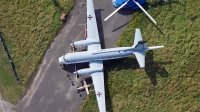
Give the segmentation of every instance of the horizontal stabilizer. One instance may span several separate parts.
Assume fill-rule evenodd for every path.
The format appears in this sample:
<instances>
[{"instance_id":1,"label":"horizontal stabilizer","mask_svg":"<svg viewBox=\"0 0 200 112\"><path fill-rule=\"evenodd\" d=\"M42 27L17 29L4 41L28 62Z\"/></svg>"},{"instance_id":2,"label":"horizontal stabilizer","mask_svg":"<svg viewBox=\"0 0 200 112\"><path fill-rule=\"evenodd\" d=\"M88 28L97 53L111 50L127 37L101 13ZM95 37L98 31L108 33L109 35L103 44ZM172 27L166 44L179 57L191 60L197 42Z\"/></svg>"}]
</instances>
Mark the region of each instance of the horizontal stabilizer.
<instances>
[{"instance_id":1,"label":"horizontal stabilizer","mask_svg":"<svg viewBox=\"0 0 200 112\"><path fill-rule=\"evenodd\" d=\"M160 48L164 48L164 46L155 46L151 47L147 47L146 51L151 50L159 49Z\"/></svg>"},{"instance_id":2,"label":"horizontal stabilizer","mask_svg":"<svg viewBox=\"0 0 200 112\"><path fill-rule=\"evenodd\" d=\"M145 66L145 52L134 52L136 58L140 66L140 68L144 68Z\"/></svg>"}]
</instances>

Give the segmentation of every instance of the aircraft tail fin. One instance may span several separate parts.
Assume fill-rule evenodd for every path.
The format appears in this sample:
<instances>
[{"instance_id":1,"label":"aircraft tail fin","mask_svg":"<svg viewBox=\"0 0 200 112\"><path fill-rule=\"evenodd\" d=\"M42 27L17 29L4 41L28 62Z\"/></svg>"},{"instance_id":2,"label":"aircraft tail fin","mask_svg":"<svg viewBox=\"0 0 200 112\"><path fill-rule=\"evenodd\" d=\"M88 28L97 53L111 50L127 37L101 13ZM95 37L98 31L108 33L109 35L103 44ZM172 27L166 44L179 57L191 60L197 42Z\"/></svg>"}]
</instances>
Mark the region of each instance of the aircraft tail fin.
<instances>
[{"instance_id":1,"label":"aircraft tail fin","mask_svg":"<svg viewBox=\"0 0 200 112\"><path fill-rule=\"evenodd\" d=\"M135 56L141 68L144 68L145 66L145 51L159 49L159 48L163 48L165 46L160 46L146 47L146 41L143 40L142 37L140 30L140 29L137 28L135 31L135 36L134 41L132 47L132 48L136 50L136 51L132 53L136 55Z\"/></svg>"},{"instance_id":2,"label":"aircraft tail fin","mask_svg":"<svg viewBox=\"0 0 200 112\"><path fill-rule=\"evenodd\" d=\"M136 47L140 41L143 41L140 29L137 28L135 31L135 35L134 40L132 47Z\"/></svg>"}]
</instances>

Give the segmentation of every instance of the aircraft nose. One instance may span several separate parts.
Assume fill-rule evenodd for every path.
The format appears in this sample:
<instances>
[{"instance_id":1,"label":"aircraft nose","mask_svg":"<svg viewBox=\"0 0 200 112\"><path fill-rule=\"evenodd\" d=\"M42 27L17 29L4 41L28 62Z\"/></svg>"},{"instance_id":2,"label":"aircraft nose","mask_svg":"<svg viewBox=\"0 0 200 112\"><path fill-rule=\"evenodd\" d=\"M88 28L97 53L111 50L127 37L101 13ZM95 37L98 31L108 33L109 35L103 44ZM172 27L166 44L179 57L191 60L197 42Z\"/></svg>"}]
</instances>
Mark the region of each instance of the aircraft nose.
<instances>
[{"instance_id":1,"label":"aircraft nose","mask_svg":"<svg viewBox=\"0 0 200 112\"><path fill-rule=\"evenodd\" d=\"M62 64L63 64L63 60L61 56L59 59L59 63Z\"/></svg>"}]
</instances>

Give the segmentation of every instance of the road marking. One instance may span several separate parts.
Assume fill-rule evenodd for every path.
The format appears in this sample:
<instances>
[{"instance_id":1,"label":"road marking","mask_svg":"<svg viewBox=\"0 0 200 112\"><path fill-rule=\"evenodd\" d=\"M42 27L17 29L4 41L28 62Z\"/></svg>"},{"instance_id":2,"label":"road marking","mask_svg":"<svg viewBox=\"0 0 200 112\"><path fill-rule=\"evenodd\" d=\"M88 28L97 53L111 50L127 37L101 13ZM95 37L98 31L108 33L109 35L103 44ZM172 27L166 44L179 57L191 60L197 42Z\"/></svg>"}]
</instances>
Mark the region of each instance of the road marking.
<instances>
[{"instance_id":1,"label":"road marking","mask_svg":"<svg viewBox=\"0 0 200 112\"><path fill-rule=\"evenodd\" d=\"M2 102L2 99L0 100L3 112L5 112L4 109Z\"/></svg>"}]
</instances>

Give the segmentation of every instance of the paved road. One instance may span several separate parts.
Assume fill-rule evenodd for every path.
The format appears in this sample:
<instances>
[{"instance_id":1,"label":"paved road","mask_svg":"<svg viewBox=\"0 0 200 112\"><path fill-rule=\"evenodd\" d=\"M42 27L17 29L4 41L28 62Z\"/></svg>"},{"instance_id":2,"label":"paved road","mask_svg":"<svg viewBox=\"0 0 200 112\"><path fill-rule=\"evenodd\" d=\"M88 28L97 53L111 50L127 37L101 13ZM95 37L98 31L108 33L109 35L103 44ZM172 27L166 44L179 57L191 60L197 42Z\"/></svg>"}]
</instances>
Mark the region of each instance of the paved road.
<instances>
[{"instance_id":1,"label":"paved road","mask_svg":"<svg viewBox=\"0 0 200 112\"><path fill-rule=\"evenodd\" d=\"M0 93L0 112L9 112L13 106L14 105L4 100L3 99Z\"/></svg>"},{"instance_id":2,"label":"paved road","mask_svg":"<svg viewBox=\"0 0 200 112\"><path fill-rule=\"evenodd\" d=\"M11 111L24 112L76 112L78 111L86 96L86 94L84 91L78 94L76 87L81 84L81 76L77 81L74 74L72 74L74 70L74 66L68 66L63 69L59 66L58 62L58 58L67 52L71 52L70 49L70 42L83 39L84 31L84 27L77 24L84 24L86 21L86 9L85 5L86 5L84 0L78 0L74 7L69 16L68 20L53 42L50 47L47 51L41 64L30 88L27 93L19 103L13 107ZM111 13L115 9L111 5L111 0L94 0L94 4L98 27L102 48L107 48L114 47L117 40L122 30L123 30L130 19L133 12L131 9L124 9L120 11L121 14L118 13L108 20L109 21L104 22L103 19ZM82 68L87 67L87 64L77 64L77 70ZM74 86L71 85L73 81Z\"/></svg>"}]
</instances>

